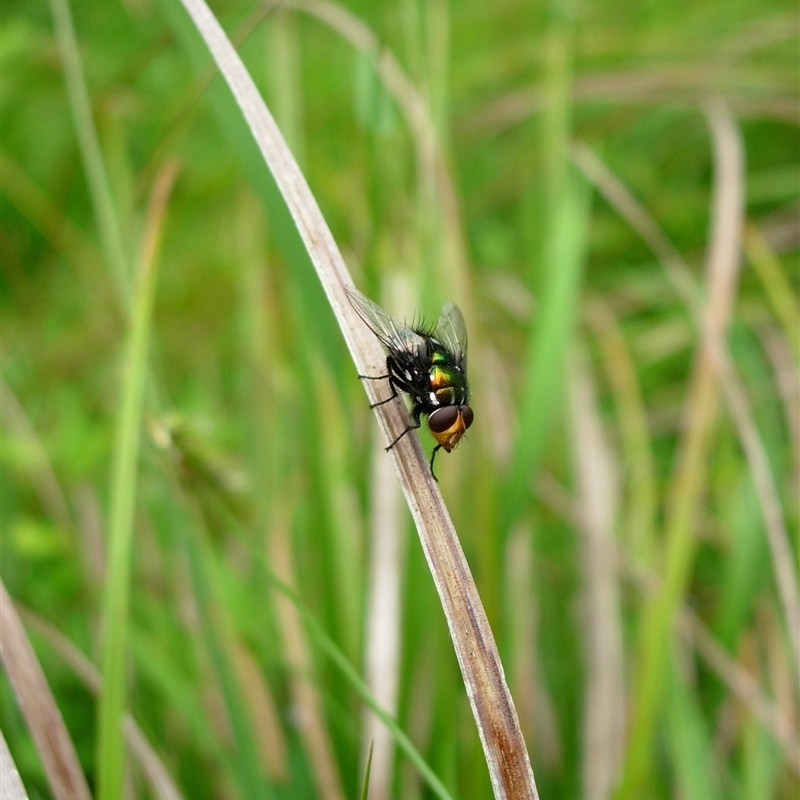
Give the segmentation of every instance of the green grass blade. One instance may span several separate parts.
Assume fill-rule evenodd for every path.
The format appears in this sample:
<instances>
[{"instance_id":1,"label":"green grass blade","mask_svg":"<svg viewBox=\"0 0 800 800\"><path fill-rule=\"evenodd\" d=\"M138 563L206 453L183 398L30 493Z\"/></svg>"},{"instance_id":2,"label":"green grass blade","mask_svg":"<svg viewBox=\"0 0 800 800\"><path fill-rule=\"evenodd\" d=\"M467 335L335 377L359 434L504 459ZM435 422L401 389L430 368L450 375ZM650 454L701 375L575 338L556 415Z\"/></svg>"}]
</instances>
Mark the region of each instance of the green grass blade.
<instances>
[{"instance_id":1,"label":"green grass blade","mask_svg":"<svg viewBox=\"0 0 800 800\"><path fill-rule=\"evenodd\" d=\"M767 241L762 233L755 225L750 225L746 231L745 238L745 247L748 258L763 287L765 293L776 317L782 326L786 339L790 344L796 358L800 358L800 313L796 293L776 254Z\"/></svg>"},{"instance_id":2,"label":"green grass blade","mask_svg":"<svg viewBox=\"0 0 800 800\"><path fill-rule=\"evenodd\" d=\"M124 374L115 436L108 531L108 559L103 608L104 635L102 664L103 682L99 713L98 760L98 797L102 800L115 800L121 795L124 772L124 754L121 722L125 705L125 687L131 550L137 486L137 471L152 311L158 272L156 254L167 198L176 171L168 167L160 174L153 192L137 276L132 314L123 359Z\"/></svg>"},{"instance_id":3,"label":"green grass blade","mask_svg":"<svg viewBox=\"0 0 800 800\"><path fill-rule=\"evenodd\" d=\"M345 677L348 682L361 698L383 722L389 730L398 746L417 770L435 795L443 800L452 800L450 793L430 767L394 718L380 706L361 677L343 652L325 632L314 616L304 607L296 593L288 586L284 584L271 574L265 564L265 570L271 583L294 604L305 623L310 634L320 648L330 659Z\"/></svg>"},{"instance_id":4,"label":"green grass blade","mask_svg":"<svg viewBox=\"0 0 800 800\"><path fill-rule=\"evenodd\" d=\"M371 770L373 754L373 745L371 742L370 746L365 771L364 779L361 794L361 800L367 800L369 791Z\"/></svg>"},{"instance_id":5,"label":"green grass blade","mask_svg":"<svg viewBox=\"0 0 800 800\"><path fill-rule=\"evenodd\" d=\"M506 491L506 521L509 525L519 515L528 494L532 474L541 457L558 411L558 401L564 386L564 363L577 317L579 294L582 277L589 220L590 191L576 176L570 176L560 199L558 214L553 222L552 240L547 261L548 276L541 300L538 316L532 329L523 394L523 400L512 475Z\"/></svg>"},{"instance_id":6,"label":"green grass blade","mask_svg":"<svg viewBox=\"0 0 800 800\"><path fill-rule=\"evenodd\" d=\"M741 790L739 797L743 800L759 800L780 796L778 792L780 759L775 744L758 724L748 721L742 732L743 746Z\"/></svg>"},{"instance_id":7,"label":"green grass blade","mask_svg":"<svg viewBox=\"0 0 800 800\"><path fill-rule=\"evenodd\" d=\"M658 507L658 489L656 464L643 395L633 358L619 322L609 305L598 298L591 301L586 308L586 319L596 338L602 357L616 408L621 449L626 472L627 501L623 526L626 550L638 567L654 568L655 538Z\"/></svg>"},{"instance_id":8,"label":"green grass blade","mask_svg":"<svg viewBox=\"0 0 800 800\"><path fill-rule=\"evenodd\" d=\"M128 299L128 279L125 254L117 216L94 122L68 0L51 0L51 10L54 20L56 37L60 52L70 104L97 226L105 258L117 281L122 298Z\"/></svg>"},{"instance_id":9,"label":"green grass blade","mask_svg":"<svg viewBox=\"0 0 800 800\"><path fill-rule=\"evenodd\" d=\"M306 319L313 319L323 333L317 341L328 362L334 363L338 356L337 339L332 316L303 243L274 177L267 167L251 132L230 92L219 80L215 79L207 89L209 105L233 152L240 162L242 176L249 182L261 201L268 217L270 234L280 251L284 262L292 267L288 274L301 291ZM160 8L198 75L205 75L209 65L208 51L196 28L176 0L161 0Z\"/></svg>"},{"instance_id":10,"label":"green grass blade","mask_svg":"<svg viewBox=\"0 0 800 800\"><path fill-rule=\"evenodd\" d=\"M545 53L545 82L546 104L542 119L542 156L544 167L544 189L540 212L544 227L543 238L533 257L541 262L542 277L538 313L530 332L518 432L510 478L505 495L505 530L517 518L527 498L532 474L542 455L557 412L557 402L564 385L564 364L577 314L579 289L583 272L589 211L589 191L570 169L567 159L572 117L571 98L573 74L573 10L570 2L554 2L551 6Z\"/></svg>"},{"instance_id":11,"label":"green grass blade","mask_svg":"<svg viewBox=\"0 0 800 800\"><path fill-rule=\"evenodd\" d=\"M703 715L692 688L686 684L674 664L669 681L667 723L668 739L671 759L675 773L677 786L681 795L688 798L702 798L706 800L721 800L721 793L716 781L714 747L704 723Z\"/></svg>"},{"instance_id":12,"label":"green grass blade","mask_svg":"<svg viewBox=\"0 0 800 800\"><path fill-rule=\"evenodd\" d=\"M617 798L639 798L651 780L658 720L663 713L667 674L675 616L686 594L696 555L698 543L695 527L704 489L709 479L709 455L720 404L719 399L716 355L724 351L725 334L732 314L739 273L738 237L743 214L743 155L738 130L728 112L715 106L709 112L710 127L714 136L716 166L712 239L707 260L707 283L708 303L704 313L704 339L697 349L684 412L683 431L675 466L664 530L664 550L661 586L645 605L639 627L639 668L635 683L629 745Z\"/></svg>"},{"instance_id":13,"label":"green grass blade","mask_svg":"<svg viewBox=\"0 0 800 800\"><path fill-rule=\"evenodd\" d=\"M199 525L185 537L193 586L195 593L203 637L218 680L231 726L236 751L233 759L234 775L241 800L274 797L271 786L265 779L258 760L254 731L251 726L230 655L233 650L226 641L229 636L223 615L224 603L215 584L212 562L206 543L200 540Z\"/></svg>"}]
</instances>

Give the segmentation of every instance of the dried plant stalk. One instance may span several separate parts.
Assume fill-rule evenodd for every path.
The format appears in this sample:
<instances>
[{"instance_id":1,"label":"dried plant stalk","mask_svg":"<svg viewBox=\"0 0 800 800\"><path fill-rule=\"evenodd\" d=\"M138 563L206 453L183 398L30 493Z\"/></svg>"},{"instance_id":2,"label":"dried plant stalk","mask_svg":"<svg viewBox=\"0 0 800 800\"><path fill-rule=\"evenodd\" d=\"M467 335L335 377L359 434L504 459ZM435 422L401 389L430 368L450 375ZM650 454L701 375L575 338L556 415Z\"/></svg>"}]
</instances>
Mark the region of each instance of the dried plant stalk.
<instances>
[{"instance_id":1,"label":"dried plant stalk","mask_svg":"<svg viewBox=\"0 0 800 800\"><path fill-rule=\"evenodd\" d=\"M21 781L19 774L4 737L0 730L0 796L6 800L28 800L28 796Z\"/></svg>"},{"instance_id":2,"label":"dried plant stalk","mask_svg":"<svg viewBox=\"0 0 800 800\"><path fill-rule=\"evenodd\" d=\"M538 798L526 748L491 630L451 520L417 437L406 436L390 451L442 603L489 768L496 798ZM289 209L336 316L359 374L376 374L386 360L378 342L351 307L344 290L353 284L346 266L306 182L252 80L215 17L202 0L182 0L185 7L203 37L234 96ZM400 399L374 409L388 445L408 425L408 414ZM372 402L379 400L372 382L365 382L365 389Z\"/></svg>"},{"instance_id":3,"label":"dried plant stalk","mask_svg":"<svg viewBox=\"0 0 800 800\"><path fill-rule=\"evenodd\" d=\"M91 800L91 795L73 744L52 694L11 599L6 590L4 583L0 580L0 658L17 697L40 756L54 797L58 800Z\"/></svg>"}]
</instances>

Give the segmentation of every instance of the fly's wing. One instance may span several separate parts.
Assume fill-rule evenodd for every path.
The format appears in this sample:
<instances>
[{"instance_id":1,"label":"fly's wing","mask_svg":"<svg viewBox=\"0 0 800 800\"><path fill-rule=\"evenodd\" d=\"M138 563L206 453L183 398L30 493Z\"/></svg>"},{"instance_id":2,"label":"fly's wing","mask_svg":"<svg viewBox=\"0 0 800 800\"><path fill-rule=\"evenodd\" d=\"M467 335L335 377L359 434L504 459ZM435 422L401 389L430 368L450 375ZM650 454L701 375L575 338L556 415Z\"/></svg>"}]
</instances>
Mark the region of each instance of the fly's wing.
<instances>
[{"instance_id":1,"label":"fly's wing","mask_svg":"<svg viewBox=\"0 0 800 800\"><path fill-rule=\"evenodd\" d=\"M448 302L443 308L434 335L454 356L457 363L463 371L466 371L467 355L467 330L463 316L458 307L453 302Z\"/></svg>"},{"instance_id":2,"label":"fly's wing","mask_svg":"<svg viewBox=\"0 0 800 800\"><path fill-rule=\"evenodd\" d=\"M346 292L353 308L390 353L410 353L415 354L424 350L425 346L425 340L410 328L394 319L380 307L356 289L347 287Z\"/></svg>"}]
</instances>

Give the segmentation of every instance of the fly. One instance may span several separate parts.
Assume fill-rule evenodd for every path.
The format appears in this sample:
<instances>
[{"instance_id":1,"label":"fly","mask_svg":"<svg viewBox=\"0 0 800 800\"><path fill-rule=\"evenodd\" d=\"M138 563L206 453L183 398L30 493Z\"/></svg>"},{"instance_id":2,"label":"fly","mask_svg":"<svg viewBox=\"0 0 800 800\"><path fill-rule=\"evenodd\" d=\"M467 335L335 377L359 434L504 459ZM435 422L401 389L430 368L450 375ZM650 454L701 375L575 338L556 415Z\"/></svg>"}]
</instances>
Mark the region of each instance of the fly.
<instances>
[{"instance_id":1,"label":"fly","mask_svg":"<svg viewBox=\"0 0 800 800\"><path fill-rule=\"evenodd\" d=\"M405 429L385 450L389 451L408 431L421 428L421 417L427 417L427 426L437 442L430 459L431 475L437 480L433 468L436 453L441 449L450 452L456 447L473 421L474 413L468 404L469 394L467 378L467 330L461 311L451 302L445 304L435 328L421 322L410 327L395 320L380 307L355 289L347 288L347 295L354 309L381 342L387 354L386 362L387 374L378 376L358 376L363 379L374 380L388 379L392 392L391 397L370 406L374 408L397 397L398 390L407 394L412 402L411 414L414 423Z\"/></svg>"}]
</instances>

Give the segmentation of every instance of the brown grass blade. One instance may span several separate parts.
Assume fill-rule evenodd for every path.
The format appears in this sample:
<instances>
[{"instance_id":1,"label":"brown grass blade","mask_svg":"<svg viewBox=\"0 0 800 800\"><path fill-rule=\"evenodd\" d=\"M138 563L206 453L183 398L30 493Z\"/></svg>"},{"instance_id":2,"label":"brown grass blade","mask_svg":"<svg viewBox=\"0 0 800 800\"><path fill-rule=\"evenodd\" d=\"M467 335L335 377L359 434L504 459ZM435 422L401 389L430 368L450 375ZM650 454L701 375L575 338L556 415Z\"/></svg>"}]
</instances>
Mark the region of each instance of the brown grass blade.
<instances>
[{"instance_id":1,"label":"brown grass blade","mask_svg":"<svg viewBox=\"0 0 800 800\"><path fill-rule=\"evenodd\" d=\"M441 600L487 760L496 798L533 798L537 796L527 752L491 630L452 523L417 437L406 436L390 451ZM239 105L266 162L286 202L336 316L359 374L376 374L386 360L380 346L352 308L344 291L352 282L344 262L308 186L252 80L215 17L202 0L182 0L185 7L203 37ZM388 445L407 427L409 417L400 399L374 409ZM365 382L365 390L373 403L378 401L374 382Z\"/></svg>"},{"instance_id":2,"label":"brown grass blade","mask_svg":"<svg viewBox=\"0 0 800 800\"><path fill-rule=\"evenodd\" d=\"M569 374L573 458L577 480L579 519L584 592L583 604L584 658L586 669L583 730L583 797L587 800L603 800L608 797L616 778L624 746L625 696L623 673L623 652L615 532L618 499L617 466L606 440L586 355L582 350L574 353Z\"/></svg>"},{"instance_id":3,"label":"brown grass blade","mask_svg":"<svg viewBox=\"0 0 800 800\"><path fill-rule=\"evenodd\" d=\"M182 795L160 758L135 721L130 713L126 713L123 719L124 734L131 753L153 790L154 796L160 800L184 800ZM70 640L50 624L25 607L19 607L19 613L28 628L39 634L94 695L99 695L102 679L98 669Z\"/></svg>"},{"instance_id":4,"label":"brown grass blade","mask_svg":"<svg viewBox=\"0 0 800 800\"><path fill-rule=\"evenodd\" d=\"M401 506L401 499L390 462L380 454L372 461L372 507L370 525L371 552L368 608L365 636L365 680L376 700L390 715L397 716L401 660L400 628L402 615L401 600L401 582L403 555L405 547L404 517ZM371 753L370 782L368 792L369 800L387 800L391 795L395 743L390 733L374 712L365 706L362 727L362 748L364 764Z\"/></svg>"},{"instance_id":5,"label":"brown grass blade","mask_svg":"<svg viewBox=\"0 0 800 800\"><path fill-rule=\"evenodd\" d=\"M28 800L28 796L22 783L17 769L7 745L6 740L0 730L0 797L4 800Z\"/></svg>"},{"instance_id":6,"label":"brown grass blade","mask_svg":"<svg viewBox=\"0 0 800 800\"><path fill-rule=\"evenodd\" d=\"M296 711L297 726L309 759L309 763L314 775L318 796L322 800L344 800L345 795L333 751L333 746L327 731L321 699L313 677L313 661L305 634L305 628L302 618L295 605L284 594L276 593L276 609L288 665L291 672L290 689ZM294 588L297 584L290 541L288 509L283 510L283 519L274 520L273 528L269 537L267 559L279 579L287 586Z\"/></svg>"},{"instance_id":7,"label":"brown grass blade","mask_svg":"<svg viewBox=\"0 0 800 800\"><path fill-rule=\"evenodd\" d=\"M92 800L88 785L82 770L73 744L45 677L4 583L0 580L0 659L13 688L45 769L49 785L56 800Z\"/></svg>"},{"instance_id":8,"label":"brown grass blade","mask_svg":"<svg viewBox=\"0 0 800 800\"><path fill-rule=\"evenodd\" d=\"M717 335L710 339L708 356L721 382L725 398L754 479L766 530L779 596L796 666L800 664L800 598L788 534L778 494L763 444L757 429L746 393L734 369L724 337ZM698 329L703 330L704 324L698 302L699 293L688 265L663 232L654 218L587 146L578 144L573 150L573 160L583 173L641 236L664 266L677 291L692 314ZM728 168L725 178L726 186L721 186L717 194L720 205L715 211L717 218L723 219L717 237L717 246L713 248L714 258L730 260L733 256L729 251L732 246L741 247L741 218L734 228L723 220L731 219L732 210L723 206L736 199L730 184L736 180ZM708 118L718 140L720 165L728 164L737 157L732 152L737 132L728 111L716 104L709 107ZM712 296L720 290L710 285L708 293ZM729 304L730 299L720 298Z\"/></svg>"},{"instance_id":9,"label":"brown grass blade","mask_svg":"<svg viewBox=\"0 0 800 800\"><path fill-rule=\"evenodd\" d=\"M393 53L381 43L375 32L343 5L329 0L287 0L286 5L316 18L328 25L362 53L374 56L377 74L403 114L417 149L420 174L428 177L434 183L437 196L437 209L441 214L445 247L441 267L443 284L448 286L451 296L470 318L470 293L467 289L467 255L457 195L435 125L424 96L413 83Z\"/></svg>"},{"instance_id":10,"label":"brown grass blade","mask_svg":"<svg viewBox=\"0 0 800 800\"><path fill-rule=\"evenodd\" d=\"M679 622L679 629L682 635L693 644L703 659L726 685L731 693L742 702L782 748L784 757L796 774L800 774L800 743L797 739L797 731L793 729L790 717L785 710L778 707L764 692L758 682L740 662L733 658L716 640L711 633L692 612L687 610L682 613Z\"/></svg>"},{"instance_id":11,"label":"brown grass blade","mask_svg":"<svg viewBox=\"0 0 800 800\"><path fill-rule=\"evenodd\" d=\"M739 272L744 193L743 181L744 155L739 132L727 111L720 102L709 104L708 113L714 146L715 168L711 240L707 258L707 302L700 322L701 340L695 356L683 417L682 432L668 499L664 529L663 583L652 597L647 599L640 627L640 649L641 667L636 677L631 730L619 797L639 797L644 789L652 771L657 718L665 693L671 637L674 622L693 570L697 545L697 519L708 474L708 459L714 427L719 412L718 355L724 348L725 337L732 314Z\"/></svg>"}]
</instances>

